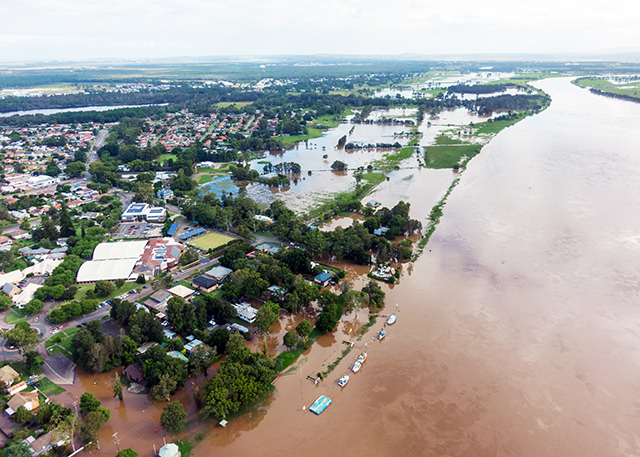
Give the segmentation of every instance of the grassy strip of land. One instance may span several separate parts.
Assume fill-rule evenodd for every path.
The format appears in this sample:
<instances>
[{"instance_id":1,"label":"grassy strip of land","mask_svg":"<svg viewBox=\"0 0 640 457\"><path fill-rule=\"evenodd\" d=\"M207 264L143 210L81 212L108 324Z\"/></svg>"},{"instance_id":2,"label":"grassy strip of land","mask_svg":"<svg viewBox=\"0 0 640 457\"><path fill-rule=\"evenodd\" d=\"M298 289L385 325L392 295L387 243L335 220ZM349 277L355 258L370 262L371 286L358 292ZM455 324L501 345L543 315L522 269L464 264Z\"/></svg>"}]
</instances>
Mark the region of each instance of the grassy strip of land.
<instances>
[{"instance_id":1,"label":"grassy strip of land","mask_svg":"<svg viewBox=\"0 0 640 457\"><path fill-rule=\"evenodd\" d=\"M438 224L443 213L443 208L447 199L453 190L458 184L460 180L460 176L458 176L451 184L442 198L432 209L429 215L429 221L424 234L418 244L418 248L415 252L412 261L415 261L421 255L431 236L434 232L437 224Z\"/></svg>"},{"instance_id":2,"label":"grassy strip of land","mask_svg":"<svg viewBox=\"0 0 640 457\"><path fill-rule=\"evenodd\" d=\"M485 122L477 124L473 127L476 129L475 134L497 134L502 130L518 122L528 116L531 113L529 112L514 113L510 119L491 121L493 122Z\"/></svg>"},{"instance_id":3,"label":"grassy strip of land","mask_svg":"<svg viewBox=\"0 0 640 457\"><path fill-rule=\"evenodd\" d=\"M373 161L371 165L376 169L385 170L390 170L398 166L403 161L410 158L414 152L414 147L408 146L393 151L387 154L381 159Z\"/></svg>"},{"instance_id":4,"label":"grassy strip of land","mask_svg":"<svg viewBox=\"0 0 640 457\"><path fill-rule=\"evenodd\" d=\"M216 103L216 106L221 108L225 108L234 105L237 107L244 107L253 103L254 102L246 101L242 101L244 102L237 101L239 102L220 102Z\"/></svg>"},{"instance_id":5,"label":"grassy strip of land","mask_svg":"<svg viewBox=\"0 0 640 457\"><path fill-rule=\"evenodd\" d=\"M321 137L323 132L320 129L312 127L307 127L307 134L303 135L285 136L276 138L282 142L284 146L290 146L298 142Z\"/></svg>"},{"instance_id":6,"label":"grassy strip of land","mask_svg":"<svg viewBox=\"0 0 640 457\"><path fill-rule=\"evenodd\" d=\"M462 166L470 159L479 153L482 147L480 144L451 144L449 145L437 145L425 147L425 162L427 167L436 169L451 168L457 166Z\"/></svg>"},{"instance_id":7,"label":"grassy strip of land","mask_svg":"<svg viewBox=\"0 0 640 457\"><path fill-rule=\"evenodd\" d=\"M5 318L6 323L10 324L14 324L27 318L26 314L22 314L21 310L20 310L15 307L11 307Z\"/></svg>"},{"instance_id":8,"label":"grassy strip of land","mask_svg":"<svg viewBox=\"0 0 640 457\"><path fill-rule=\"evenodd\" d=\"M640 81L630 80L628 84L622 85L615 84L603 78L593 77L577 78L574 83L580 87L586 88L605 95L619 96L630 99L640 100Z\"/></svg>"}]
</instances>

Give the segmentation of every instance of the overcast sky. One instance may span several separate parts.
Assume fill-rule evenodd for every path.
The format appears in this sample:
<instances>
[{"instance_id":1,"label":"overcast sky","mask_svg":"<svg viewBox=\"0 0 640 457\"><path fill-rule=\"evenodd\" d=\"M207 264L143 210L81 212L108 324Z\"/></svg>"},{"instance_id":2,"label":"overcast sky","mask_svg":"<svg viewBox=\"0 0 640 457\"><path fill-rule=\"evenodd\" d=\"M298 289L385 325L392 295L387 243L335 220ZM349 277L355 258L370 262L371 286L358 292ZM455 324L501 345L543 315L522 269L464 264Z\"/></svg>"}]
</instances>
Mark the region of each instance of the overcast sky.
<instances>
[{"instance_id":1,"label":"overcast sky","mask_svg":"<svg viewBox=\"0 0 640 457\"><path fill-rule=\"evenodd\" d=\"M0 0L0 61L67 60L101 58L149 58L187 56L303 54L397 54L404 53L435 54L588 52L617 49L640 50L640 6L636 0L580 0L538 0L527 2L515 0L314 0L104 0Z\"/></svg>"}]
</instances>

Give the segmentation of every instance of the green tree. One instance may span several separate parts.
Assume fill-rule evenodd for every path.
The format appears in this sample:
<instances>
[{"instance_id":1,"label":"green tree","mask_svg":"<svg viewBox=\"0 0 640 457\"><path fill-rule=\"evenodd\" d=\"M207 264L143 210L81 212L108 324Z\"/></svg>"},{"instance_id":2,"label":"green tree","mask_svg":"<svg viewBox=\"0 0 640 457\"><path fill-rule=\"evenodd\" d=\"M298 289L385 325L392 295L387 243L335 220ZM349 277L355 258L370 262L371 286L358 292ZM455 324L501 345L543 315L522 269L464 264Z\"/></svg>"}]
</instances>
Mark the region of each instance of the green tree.
<instances>
[{"instance_id":1,"label":"green tree","mask_svg":"<svg viewBox=\"0 0 640 457\"><path fill-rule=\"evenodd\" d=\"M225 352L228 354L238 349L245 347L245 340L243 336L238 333L230 335L228 340L226 344Z\"/></svg>"},{"instance_id":2,"label":"green tree","mask_svg":"<svg viewBox=\"0 0 640 457\"><path fill-rule=\"evenodd\" d=\"M312 325L309 321L305 320L302 320L296 327L296 331L300 337L308 337L313 329Z\"/></svg>"},{"instance_id":3,"label":"green tree","mask_svg":"<svg viewBox=\"0 0 640 457\"><path fill-rule=\"evenodd\" d=\"M290 349L294 348L298 343L299 341L299 337L297 333L293 331L289 331L284 335L283 340L283 342L286 347Z\"/></svg>"},{"instance_id":4,"label":"green tree","mask_svg":"<svg viewBox=\"0 0 640 457\"><path fill-rule=\"evenodd\" d=\"M181 403L176 401L168 404L163 408L160 421L162 427L169 433L178 433L184 426L185 420L187 416L187 413Z\"/></svg>"},{"instance_id":5,"label":"green tree","mask_svg":"<svg viewBox=\"0 0 640 457\"><path fill-rule=\"evenodd\" d=\"M115 285L116 289L123 287L126 282L124 279L118 279L115 281Z\"/></svg>"},{"instance_id":6,"label":"green tree","mask_svg":"<svg viewBox=\"0 0 640 457\"><path fill-rule=\"evenodd\" d=\"M23 405L19 406L15 413L14 420L15 418L16 423L23 424L25 424L31 421L33 416L31 412L27 410Z\"/></svg>"},{"instance_id":7,"label":"green tree","mask_svg":"<svg viewBox=\"0 0 640 457\"><path fill-rule=\"evenodd\" d=\"M116 285L108 281L102 280L98 280L95 285L94 292L97 297L107 297L116 290Z\"/></svg>"},{"instance_id":8,"label":"green tree","mask_svg":"<svg viewBox=\"0 0 640 457\"><path fill-rule=\"evenodd\" d=\"M116 457L138 457L138 453L136 452L132 449L130 448L126 448L128 449L124 449L117 454Z\"/></svg>"},{"instance_id":9,"label":"green tree","mask_svg":"<svg viewBox=\"0 0 640 457\"><path fill-rule=\"evenodd\" d=\"M80 402L80 411L84 413L85 412L93 412L97 411L101 404L101 402L95 398L94 394L89 392L85 392L81 397Z\"/></svg>"},{"instance_id":10,"label":"green tree","mask_svg":"<svg viewBox=\"0 0 640 457\"><path fill-rule=\"evenodd\" d=\"M113 387L113 398L118 397L120 401L123 401L123 390L121 381L119 376L117 375L115 376Z\"/></svg>"},{"instance_id":11,"label":"green tree","mask_svg":"<svg viewBox=\"0 0 640 457\"><path fill-rule=\"evenodd\" d=\"M85 164L79 161L75 161L77 162L73 162L69 163L65 169L65 172L68 176L73 177L78 177L84 174L86 170Z\"/></svg>"},{"instance_id":12,"label":"green tree","mask_svg":"<svg viewBox=\"0 0 640 457\"><path fill-rule=\"evenodd\" d=\"M26 442L22 440L11 441L6 447L3 448L3 457L32 457L31 453L30 448Z\"/></svg>"},{"instance_id":13,"label":"green tree","mask_svg":"<svg viewBox=\"0 0 640 457\"><path fill-rule=\"evenodd\" d=\"M36 344L40 342L40 339L37 332L32 329L29 323L25 321L22 321L17 323L13 329L2 332L3 337L7 339L10 345L18 347L21 353L27 352L33 348Z\"/></svg>"},{"instance_id":14,"label":"green tree","mask_svg":"<svg viewBox=\"0 0 640 457\"><path fill-rule=\"evenodd\" d=\"M280 310L279 305L271 302L266 302L258 311L256 315L255 325L258 327L261 332L268 332L271 325L277 322L278 318L278 314Z\"/></svg>"},{"instance_id":15,"label":"green tree","mask_svg":"<svg viewBox=\"0 0 640 457\"><path fill-rule=\"evenodd\" d=\"M42 357L36 350L32 350L24 353L24 358L27 372L30 376L37 373L40 372L40 369L44 362Z\"/></svg>"},{"instance_id":16,"label":"green tree","mask_svg":"<svg viewBox=\"0 0 640 457\"><path fill-rule=\"evenodd\" d=\"M80 434L81 438L85 444L92 443L96 443L98 438L98 434L103 422L105 422L105 414L101 411L91 411L86 414L85 421L80 430Z\"/></svg>"},{"instance_id":17,"label":"green tree","mask_svg":"<svg viewBox=\"0 0 640 457\"><path fill-rule=\"evenodd\" d=\"M12 301L10 297L3 295L1 296L0 297L0 311L8 309L12 304Z\"/></svg>"},{"instance_id":18,"label":"green tree","mask_svg":"<svg viewBox=\"0 0 640 457\"><path fill-rule=\"evenodd\" d=\"M176 390L177 386L177 382L169 373L164 373L159 375L159 382L151 388L149 396L152 400L157 401L169 400L172 393Z\"/></svg>"}]
</instances>

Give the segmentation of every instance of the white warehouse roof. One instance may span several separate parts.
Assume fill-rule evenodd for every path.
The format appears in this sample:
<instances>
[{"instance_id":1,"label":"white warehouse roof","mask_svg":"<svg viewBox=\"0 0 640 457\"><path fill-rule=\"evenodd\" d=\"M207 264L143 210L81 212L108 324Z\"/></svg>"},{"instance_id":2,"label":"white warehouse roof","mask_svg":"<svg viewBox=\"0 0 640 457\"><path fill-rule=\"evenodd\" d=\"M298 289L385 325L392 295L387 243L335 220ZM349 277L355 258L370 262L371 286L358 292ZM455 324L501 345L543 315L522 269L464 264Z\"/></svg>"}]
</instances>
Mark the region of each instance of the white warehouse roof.
<instances>
[{"instance_id":1,"label":"white warehouse roof","mask_svg":"<svg viewBox=\"0 0 640 457\"><path fill-rule=\"evenodd\" d=\"M78 271L77 282L94 282L100 280L105 280L128 279L132 272L138 259L139 258L101 260L95 260L83 263Z\"/></svg>"},{"instance_id":2,"label":"white warehouse roof","mask_svg":"<svg viewBox=\"0 0 640 457\"><path fill-rule=\"evenodd\" d=\"M101 243L97 245L94 251L92 259L95 260L131 259L139 259L143 252L147 243L146 239L141 241L122 241L111 243Z\"/></svg>"}]
</instances>

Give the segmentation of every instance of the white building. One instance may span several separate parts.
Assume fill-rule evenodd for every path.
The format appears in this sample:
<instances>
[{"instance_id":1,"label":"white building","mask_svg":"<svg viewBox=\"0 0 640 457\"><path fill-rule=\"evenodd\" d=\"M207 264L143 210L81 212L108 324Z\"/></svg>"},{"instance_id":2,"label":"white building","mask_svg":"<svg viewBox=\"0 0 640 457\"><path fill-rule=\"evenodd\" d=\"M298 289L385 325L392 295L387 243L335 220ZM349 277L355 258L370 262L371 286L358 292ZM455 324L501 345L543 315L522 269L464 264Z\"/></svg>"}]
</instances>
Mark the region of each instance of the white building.
<instances>
[{"instance_id":1,"label":"white building","mask_svg":"<svg viewBox=\"0 0 640 457\"><path fill-rule=\"evenodd\" d=\"M27 186L34 188L40 188L50 186L56 184L59 180L50 176L44 175L40 175L38 176L33 176L27 179Z\"/></svg>"},{"instance_id":2,"label":"white building","mask_svg":"<svg viewBox=\"0 0 640 457\"><path fill-rule=\"evenodd\" d=\"M165 208L158 207L150 208L146 214L146 220L149 222L153 222L160 223L165 222L167 216L167 212Z\"/></svg>"},{"instance_id":3,"label":"white building","mask_svg":"<svg viewBox=\"0 0 640 457\"><path fill-rule=\"evenodd\" d=\"M232 306L236 309L238 318L239 318L249 323L253 323L256 319L257 313L257 309L253 308L249 303L244 302L239 304L233 304Z\"/></svg>"},{"instance_id":4,"label":"white building","mask_svg":"<svg viewBox=\"0 0 640 457\"><path fill-rule=\"evenodd\" d=\"M129 222L143 219L147 216L146 215L149 210L149 205L145 203L138 203L132 202L129 206L123 213L120 220Z\"/></svg>"}]
</instances>

